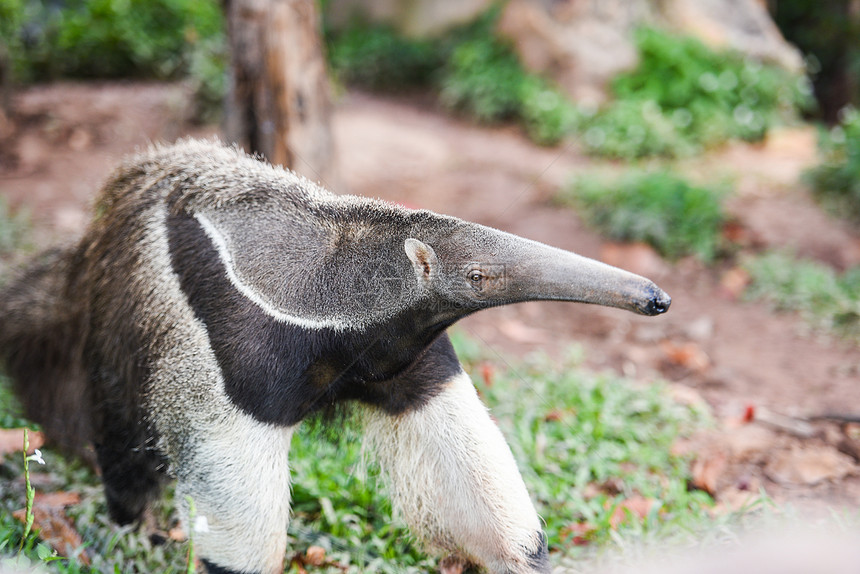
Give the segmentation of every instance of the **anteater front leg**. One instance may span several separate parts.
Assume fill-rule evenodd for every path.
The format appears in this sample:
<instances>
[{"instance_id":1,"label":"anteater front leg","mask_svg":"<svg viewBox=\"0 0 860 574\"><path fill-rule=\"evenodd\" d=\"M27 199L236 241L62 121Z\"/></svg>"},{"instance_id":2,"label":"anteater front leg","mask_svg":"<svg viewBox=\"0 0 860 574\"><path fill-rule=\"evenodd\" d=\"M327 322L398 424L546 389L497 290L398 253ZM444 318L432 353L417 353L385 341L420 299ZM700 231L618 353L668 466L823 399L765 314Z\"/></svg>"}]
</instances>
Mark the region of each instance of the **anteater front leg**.
<instances>
[{"instance_id":1,"label":"anteater front leg","mask_svg":"<svg viewBox=\"0 0 860 574\"><path fill-rule=\"evenodd\" d=\"M443 389L425 405L403 414L392 416L379 409L367 408L365 429L369 442L389 480L392 500L415 535L437 549L458 554L483 566L493 573L546 573L550 571L545 536L511 452L502 435L479 399L468 375L461 372L444 384Z\"/></svg>"},{"instance_id":2,"label":"anteater front leg","mask_svg":"<svg viewBox=\"0 0 860 574\"><path fill-rule=\"evenodd\" d=\"M210 574L269 574L282 572L287 540L286 533L289 516L289 471L287 458L292 429L258 423L246 415L234 413L197 434L196 442L189 445L181 460L176 464L177 482L176 496L183 524L190 533L195 552L202 560ZM193 502L194 512L190 513L189 500Z\"/></svg>"}]
</instances>

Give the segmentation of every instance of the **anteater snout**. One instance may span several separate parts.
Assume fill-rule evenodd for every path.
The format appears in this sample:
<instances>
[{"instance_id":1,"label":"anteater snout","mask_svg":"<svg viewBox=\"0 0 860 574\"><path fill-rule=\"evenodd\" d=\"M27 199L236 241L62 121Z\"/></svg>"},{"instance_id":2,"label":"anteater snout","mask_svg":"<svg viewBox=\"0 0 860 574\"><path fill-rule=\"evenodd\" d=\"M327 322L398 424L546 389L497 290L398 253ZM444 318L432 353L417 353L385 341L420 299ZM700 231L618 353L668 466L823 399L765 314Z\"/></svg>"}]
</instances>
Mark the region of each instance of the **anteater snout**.
<instances>
[{"instance_id":1,"label":"anteater snout","mask_svg":"<svg viewBox=\"0 0 860 574\"><path fill-rule=\"evenodd\" d=\"M667 312L671 304L671 297L663 291L658 291L658 293L654 294L646 303L643 309L643 313L650 316L661 314Z\"/></svg>"}]
</instances>

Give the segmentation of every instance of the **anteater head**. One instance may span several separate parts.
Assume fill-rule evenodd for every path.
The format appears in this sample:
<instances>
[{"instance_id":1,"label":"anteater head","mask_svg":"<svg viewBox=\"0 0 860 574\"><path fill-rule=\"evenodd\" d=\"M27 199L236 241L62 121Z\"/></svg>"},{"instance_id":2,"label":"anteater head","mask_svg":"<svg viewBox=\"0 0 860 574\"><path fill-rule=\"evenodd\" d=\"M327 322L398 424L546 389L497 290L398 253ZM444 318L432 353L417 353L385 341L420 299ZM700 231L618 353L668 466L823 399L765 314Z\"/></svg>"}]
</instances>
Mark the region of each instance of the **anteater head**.
<instances>
[{"instance_id":1,"label":"anteater head","mask_svg":"<svg viewBox=\"0 0 860 574\"><path fill-rule=\"evenodd\" d=\"M536 300L552 300L588 303L620 308L646 315L657 315L667 311L672 299L650 280L634 274L579 255L476 224L462 222L447 229L440 235L430 233L424 240L409 236L403 241L403 249L412 264L416 282L430 303L463 315L489 307Z\"/></svg>"},{"instance_id":2,"label":"anteater head","mask_svg":"<svg viewBox=\"0 0 860 574\"><path fill-rule=\"evenodd\" d=\"M651 316L667 311L672 299L650 280L582 256L481 225L425 211L412 211L374 200L345 196L319 196L304 205L297 205L297 196L271 195L264 200L213 209L203 208L187 219L196 219L199 239L203 232L220 254L221 263L238 290L280 320L310 327L352 331L374 329L409 316L407 329L437 331L470 314L490 307L537 300L570 301L616 307ZM189 237L175 244L200 243Z\"/></svg>"}]
</instances>

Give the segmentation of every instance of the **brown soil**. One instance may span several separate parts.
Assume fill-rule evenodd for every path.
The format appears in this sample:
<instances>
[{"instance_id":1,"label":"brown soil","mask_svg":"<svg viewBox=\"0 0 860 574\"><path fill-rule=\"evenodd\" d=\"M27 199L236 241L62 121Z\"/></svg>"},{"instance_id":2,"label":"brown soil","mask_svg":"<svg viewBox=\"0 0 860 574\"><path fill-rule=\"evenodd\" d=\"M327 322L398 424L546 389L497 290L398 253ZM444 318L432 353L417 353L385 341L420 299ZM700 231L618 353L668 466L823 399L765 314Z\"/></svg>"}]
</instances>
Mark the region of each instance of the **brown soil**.
<instances>
[{"instance_id":1,"label":"brown soil","mask_svg":"<svg viewBox=\"0 0 860 574\"><path fill-rule=\"evenodd\" d=\"M575 147L541 148L529 142L516 129L480 127L450 118L412 102L351 93L338 103L334 123L339 156L339 191L375 196L472 220L625 267L654 279L674 297L671 312L659 318L643 318L612 309L557 303L533 303L488 310L461 322L460 329L487 344L499 364L532 351L556 352L573 342L584 345L589 366L610 369L645 382L661 378L675 382L679 398L704 397L725 427L692 445L700 454L699 478L724 504L733 505L733 493L761 485L775 500L816 507L860 504L860 464L845 453L858 444L855 428L814 422L811 437L799 438L796 421L774 422L775 413L800 417L829 413L860 413L860 349L855 345L810 332L797 316L774 314L764 303L745 302L739 295L745 277L729 262L709 269L693 259L667 264L645 247L610 245L584 226L573 212L550 204L549 197L573 175L593 170L622 170L622 165L591 160ZM123 155L152 141L171 141L182 135L213 135L218 129L188 125L188 97L181 86L157 84L58 84L34 88L18 94L16 122L0 126L0 192L15 206L29 209L37 225L39 245L71 240L86 224L90 203L100 183ZM731 178L736 189L728 205L737 221L733 231L746 252L781 246L840 268L860 264L860 232L820 211L800 182L801 170L815 161L815 133L810 127L778 131L761 145L736 144L680 165L692 177L710 181ZM733 426L746 412L771 421ZM808 461L802 453L824 454L823 460Z\"/></svg>"}]
</instances>

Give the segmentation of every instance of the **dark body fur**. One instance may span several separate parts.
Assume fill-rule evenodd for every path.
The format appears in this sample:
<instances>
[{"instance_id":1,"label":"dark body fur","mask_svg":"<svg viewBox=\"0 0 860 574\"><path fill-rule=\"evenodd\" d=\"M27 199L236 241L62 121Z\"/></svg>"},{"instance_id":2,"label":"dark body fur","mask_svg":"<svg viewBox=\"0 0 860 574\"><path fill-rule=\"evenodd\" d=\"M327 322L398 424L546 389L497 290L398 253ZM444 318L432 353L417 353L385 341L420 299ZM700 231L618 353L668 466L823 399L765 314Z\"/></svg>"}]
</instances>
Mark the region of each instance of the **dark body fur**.
<instances>
[{"instance_id":1,"label":"dark body fur","mask_svg":"<svg viewBox=\"0 0 860 574\"><path fill-rule=\"evenodd\" d=\"M464 472L463 483L437 495L450 500L471 492L496 526L489 536L482 526L462 534L461 504L442 514L418 497L401 497L407 518L431 543L493 566L496 571L547 572L546 543L509 450L477 399L444 332L455 320L486 307L528 300L553 299L599 303L656 315L668 308L669 298L650 281L578 256L457 219L362 198L334 196L303 179L215 143L188 141L169 147L157 147L128 160L103 187L92 224L76 248L47 253L0 291L0 355L31 418L43 424L48 436L70 451L94 444L111 516L121 524L136 521L168 475L178 480L177 499L193 496L199 511L209 513L214 530L195 539L212 571L276 571L283 557L289 501L287 454L291 429L308 416L348 402L362 405L390 475L405 484L419 471L443 487L451 472ZM403 443L451 432L451 440L432 451L443 459L406 473L392 454L402 447L383 438L398 435ZM248 440L259 440L269 454L255 458L244 452ZM480 459L492 451L499 461ZM411 446L400 458L413 457Z\"/></svg>"}]
</instances>

